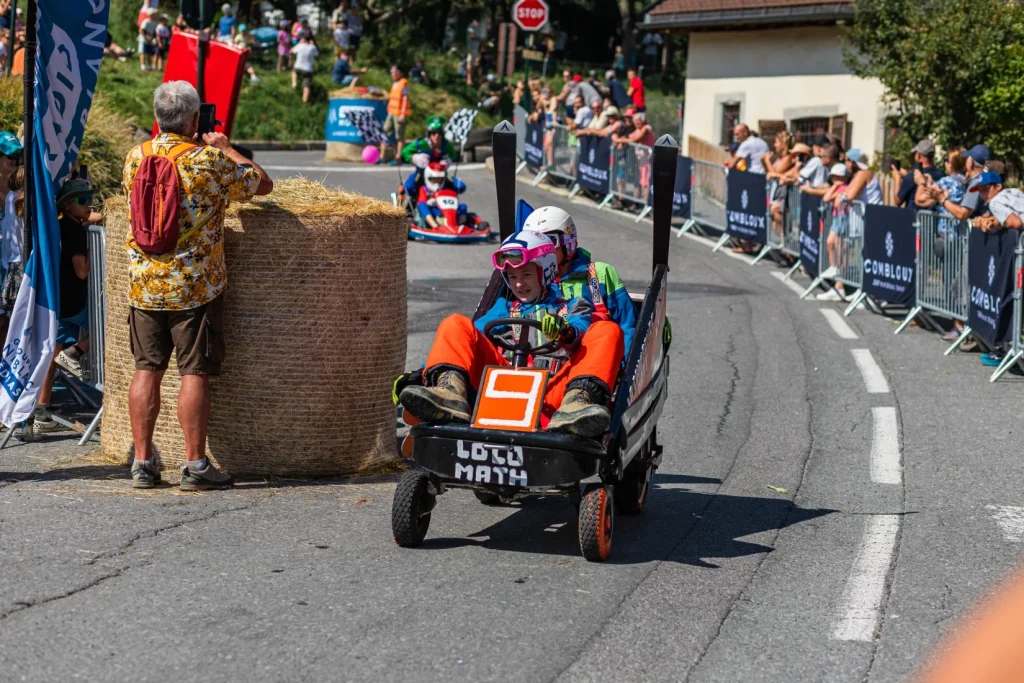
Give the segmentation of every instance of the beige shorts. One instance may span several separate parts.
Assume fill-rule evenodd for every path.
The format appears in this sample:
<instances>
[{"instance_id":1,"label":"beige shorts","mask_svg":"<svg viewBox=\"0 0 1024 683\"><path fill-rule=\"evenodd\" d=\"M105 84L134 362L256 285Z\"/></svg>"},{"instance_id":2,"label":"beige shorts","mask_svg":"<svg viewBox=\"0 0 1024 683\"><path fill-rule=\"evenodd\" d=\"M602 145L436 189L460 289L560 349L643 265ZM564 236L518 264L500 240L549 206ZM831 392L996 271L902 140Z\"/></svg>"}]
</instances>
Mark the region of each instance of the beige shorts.
<instances>
[{"instance_id":1,"label":"beige shorts","mask_svg":"<svg viewBox=\"0 0 1024 683\"><path fill-rule=\"evenodd\" d=\"M400 122L397 117L389 113L387 116L383 125L383 129L384 133L389 135L393 134L397 140L404 140L405 136L406 122Z\"/></svg>"}]
</instances>

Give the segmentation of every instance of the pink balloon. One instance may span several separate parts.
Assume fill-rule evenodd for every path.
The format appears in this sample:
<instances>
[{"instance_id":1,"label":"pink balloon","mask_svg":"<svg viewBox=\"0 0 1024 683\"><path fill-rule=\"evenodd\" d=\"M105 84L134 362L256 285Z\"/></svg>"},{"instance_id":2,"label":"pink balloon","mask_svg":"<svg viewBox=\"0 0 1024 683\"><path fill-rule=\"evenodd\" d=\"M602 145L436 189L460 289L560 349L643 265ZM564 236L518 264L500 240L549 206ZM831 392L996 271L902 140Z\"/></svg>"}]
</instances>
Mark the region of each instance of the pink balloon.
<instances>
[{"instance_id":1,"label":"pink balloon","mask_svg":"<svg viewBox=\"0 0 1024 683\"><path fill-rule=\"evenodd\" d=\"M362 158L365 163L370 164L375 164L379 159L379 152L378 148L372 145L366 145L362 151Z\"/></svg>"}]
</instances>

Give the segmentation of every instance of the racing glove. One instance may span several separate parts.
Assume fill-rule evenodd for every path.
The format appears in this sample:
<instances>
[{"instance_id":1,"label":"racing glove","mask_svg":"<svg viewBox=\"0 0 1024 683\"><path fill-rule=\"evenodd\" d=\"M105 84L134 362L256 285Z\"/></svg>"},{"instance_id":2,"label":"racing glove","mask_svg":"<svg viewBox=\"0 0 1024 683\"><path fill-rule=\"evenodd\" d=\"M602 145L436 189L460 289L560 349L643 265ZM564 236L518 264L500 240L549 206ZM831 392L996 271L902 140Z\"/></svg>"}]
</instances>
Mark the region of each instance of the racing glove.
<instances>
[{"instance_id":1,"label":"racing glove","mask_svg":"<svg viewBox=\"0 0 1024 683\"><path fill-rule=\"evenodd\" d=\"M412 161L414 165L418 168L423 169L427 167L429 163L430 158L428 154L424 153L418 153L412 155Z\"/></svg>"},{"instance_id":2,"label":"racing glove","mask_svg":"<svg viewBox=\"0 0 1024 683\"><path fill-rule=\"evenodd\" d=\"M561 343L570 343L576 338L576 331L568 322L565 318L559 315L545 314L541 320L542 329L542 333L550 339L557 340Z\"/></svg>"}]
</instances>

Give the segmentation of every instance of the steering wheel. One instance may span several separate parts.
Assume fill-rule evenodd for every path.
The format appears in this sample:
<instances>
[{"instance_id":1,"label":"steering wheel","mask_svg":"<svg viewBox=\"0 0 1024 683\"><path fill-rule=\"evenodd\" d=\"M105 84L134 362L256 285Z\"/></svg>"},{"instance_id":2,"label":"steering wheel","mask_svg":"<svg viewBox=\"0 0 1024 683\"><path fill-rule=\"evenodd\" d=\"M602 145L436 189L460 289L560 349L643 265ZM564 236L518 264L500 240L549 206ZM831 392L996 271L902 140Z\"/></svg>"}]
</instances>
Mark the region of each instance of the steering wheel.
<instances>
[{"instance_id":1,"label":"steering wheel","mask_svg":"<svg viewBox=\"0 0 1024 683\"><path fill-rule=\"evenodd\" d=\"M520 335L518 343L511 343L504 338L493 333L495 328L515 325L542 330L542 321L530 318L497 318L485 324L483 332L491 342L500 348L513 353L513 367L521 367L526 364L526 358L531 355L543 355L553 353L559 346L558 340L552 340L538 346L531 346L529 340L530 335L525 333Z\"/></svg>"}]
</instances>

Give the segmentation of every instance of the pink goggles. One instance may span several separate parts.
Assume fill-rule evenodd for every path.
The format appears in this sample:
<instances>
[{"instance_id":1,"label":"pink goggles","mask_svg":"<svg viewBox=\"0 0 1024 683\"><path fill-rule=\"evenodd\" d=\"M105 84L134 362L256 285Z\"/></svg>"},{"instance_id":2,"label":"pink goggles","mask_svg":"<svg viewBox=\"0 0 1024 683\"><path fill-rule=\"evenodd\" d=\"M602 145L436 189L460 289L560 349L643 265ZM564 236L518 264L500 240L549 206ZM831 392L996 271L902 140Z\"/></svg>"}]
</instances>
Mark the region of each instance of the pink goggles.
<instances>
[{"instance_id":1,"label":"pink goggles","mask_svg":"<svg viewBox=\"0 0 1024 683\"><path fill-rule=\"evenodd\" d=\"M555 253L555 246L550 244L546 244L530 249L514 245L510 245L499 250L492 255L492 263L495 270L504 271L507 267L518 268L542 256Z\"/></svg>"}]
</instances>

